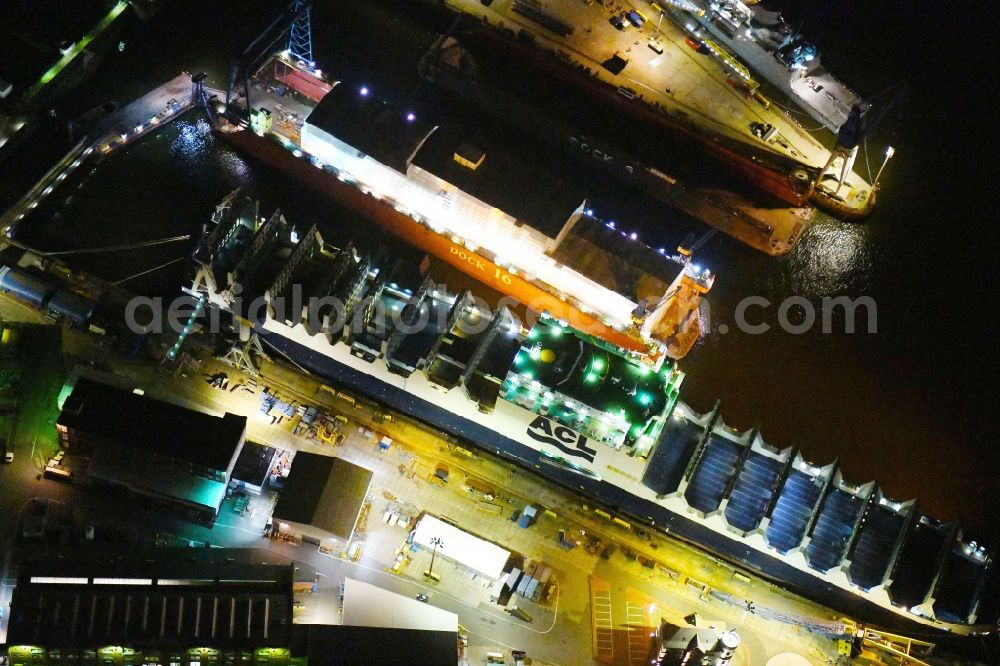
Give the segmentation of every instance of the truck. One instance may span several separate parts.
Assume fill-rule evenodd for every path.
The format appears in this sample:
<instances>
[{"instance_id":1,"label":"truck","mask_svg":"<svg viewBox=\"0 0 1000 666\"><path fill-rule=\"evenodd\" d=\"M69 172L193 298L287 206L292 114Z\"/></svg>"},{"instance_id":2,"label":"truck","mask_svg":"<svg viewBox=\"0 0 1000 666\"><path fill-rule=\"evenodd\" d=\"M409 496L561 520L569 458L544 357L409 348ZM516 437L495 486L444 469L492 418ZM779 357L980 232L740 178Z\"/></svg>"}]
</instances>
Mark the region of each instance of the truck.
<instances>
[{"instance_id":1,"label":"truck","mask_svg":"<svg viewBox=\"0 0 1000 666\"><path fill-rule=\"evenodd\" d=\"M508 610L509 614L523 621L530 623L533 621L533 617L522 609L515 605Z\"/></svg>"},{"instance_id":2,"label":"truck","mask_svg":"<svg viewBox=\"0 0 1000 666\"><path fill-rule=\"evenodd\" d=\"M73 473L71 471L60 466L47 465L44 470L43 474L44 478L66 482L72 482Z\"/></svg>"},{"instance_id":3,"label":"truck","mask_svg":"<svg viewBox=\"0 0 1000 666\"><path fill-rule=\"evenodd\" d=\"M573 549L577 544L573 541L568 538L567 537L565 530L559 530L557 534L557 540L562 547L567 550Z\"/></svg>"},{"instance_id":4,"label":"truck","mask_svg":"<svg viewBox=\"0 0 1000 666\"><path fill-rule=\"evenodd\" d=\"M514 663L514 666L525 666L526 652L521 650L511 650L511 657Z\"/></svg>"},{"instance_id":5,"label":"truck","mask_svg":"<svg viewBox=\"0 0 1000 666\"><path fill-rule=\"evenodd\" d=\"M521 528L527 528L533 524L537 519L538 508L533 505L528 504L522 511L518 519L518 526Z\"/></svg>"}]
</instances>

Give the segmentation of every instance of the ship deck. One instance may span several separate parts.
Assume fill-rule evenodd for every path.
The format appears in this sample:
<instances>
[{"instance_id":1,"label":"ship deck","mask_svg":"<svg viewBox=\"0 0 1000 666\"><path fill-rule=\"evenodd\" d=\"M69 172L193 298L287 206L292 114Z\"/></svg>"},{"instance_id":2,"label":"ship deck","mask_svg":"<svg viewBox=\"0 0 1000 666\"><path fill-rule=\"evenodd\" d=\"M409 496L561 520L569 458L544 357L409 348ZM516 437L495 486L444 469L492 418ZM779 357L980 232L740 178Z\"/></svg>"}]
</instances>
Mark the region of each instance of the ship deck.
<instances>
[{"instance_id":1,"label":"ship deck","mask_svg":"<svg viewBox=\"0 0 1000 666\"><path fill-rule=\"evenodd\" d=\"M687 36L683 28L673 22L667 13L661 22L649 6L638 7L649 18L639 30L627 24L624 30L618 30L608 22L615 13L598 3L559 3L557 17L573 29L571 35L561 36L514 12L509 2L495 2L487 7L475 0L449 0L448 6L494 26L515 32L526 31L536 45L554 51L553 56L587 69L594 78L611 85L629 88L635 96L635 103L650 105L674 119L683 121L710 135L726 137L761 153L788 160L818 171L830 159L830 151L778 104L765 104L732 84L719 61L695 50L686 42ZM857 173L851 172L840 197L846 202L866 203L871 186ZM779 131L766 141L751 133L752 124L771 125ZM613 73L604 66L616 53L628 63L618 74ZM619 3L625 9L631 9L628 3Z\"/></svg>"}]
</instances>

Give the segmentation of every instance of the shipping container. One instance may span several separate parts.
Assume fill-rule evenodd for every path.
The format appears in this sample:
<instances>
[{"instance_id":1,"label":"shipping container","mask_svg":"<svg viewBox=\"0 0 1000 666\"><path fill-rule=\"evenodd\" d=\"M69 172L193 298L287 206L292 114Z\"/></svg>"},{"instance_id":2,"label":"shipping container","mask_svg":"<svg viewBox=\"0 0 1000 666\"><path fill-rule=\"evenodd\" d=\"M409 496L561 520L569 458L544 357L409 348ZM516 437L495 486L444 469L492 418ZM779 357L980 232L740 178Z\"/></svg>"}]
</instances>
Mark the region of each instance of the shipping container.
<instances>
[{"instance_id":1,"label":"shipping container","mask_svg":"<svg viewBox=\"0 0 1000 666\"><path fill-rule=\"evenodd\" d=\"M93 315L95 304L88 300L72 292L61 290L52 295L46 306L48 310L78 326L83 326L87 324Z\"/></svg>"},{"instance_id":2,"label":"shipping container","mask_svg":"<svg viewBox=\"0 0 1000 666\"><path fill-rule=\"evenodd\" d=\"M30 274L22 270L4 265L0 270L0 291L10 294L37 307L42 307L49 299L55 291L54 287L42 278Z\"/></svg>"}]
</instances>

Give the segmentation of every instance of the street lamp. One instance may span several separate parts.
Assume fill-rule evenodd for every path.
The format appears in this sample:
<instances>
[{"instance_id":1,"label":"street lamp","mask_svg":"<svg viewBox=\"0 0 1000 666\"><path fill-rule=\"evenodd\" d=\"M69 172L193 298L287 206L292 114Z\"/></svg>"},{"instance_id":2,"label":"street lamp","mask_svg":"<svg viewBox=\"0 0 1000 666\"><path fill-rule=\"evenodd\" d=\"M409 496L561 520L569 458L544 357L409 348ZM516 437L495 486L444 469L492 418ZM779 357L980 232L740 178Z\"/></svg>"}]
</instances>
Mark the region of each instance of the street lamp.
<instances>
[{"instance_id":1,"label":"street lamp","mask_svg":"<svg viewBox=\"0 0 1000 666\"><path fill-rule=\"evenodd\" d=\"M877 188L879 180L888 162L894 155L895 151L891 145L886 148L884 160L872 184L872 191L874 192Z\"/></svg>"},{"instance_id":2,"label":"street lamp","mask_svg":"<svg viewBox=\"0 0 1000 666\"><path fill-rule=\"evenodd\" d=\"M425 573L425 576L429 578L433 578L433 566L437 549L444 546L443 540L439 537L431 537L430 542L433 548L432 551L432 558L428 569Z\"/></svg>"}]
</instances>

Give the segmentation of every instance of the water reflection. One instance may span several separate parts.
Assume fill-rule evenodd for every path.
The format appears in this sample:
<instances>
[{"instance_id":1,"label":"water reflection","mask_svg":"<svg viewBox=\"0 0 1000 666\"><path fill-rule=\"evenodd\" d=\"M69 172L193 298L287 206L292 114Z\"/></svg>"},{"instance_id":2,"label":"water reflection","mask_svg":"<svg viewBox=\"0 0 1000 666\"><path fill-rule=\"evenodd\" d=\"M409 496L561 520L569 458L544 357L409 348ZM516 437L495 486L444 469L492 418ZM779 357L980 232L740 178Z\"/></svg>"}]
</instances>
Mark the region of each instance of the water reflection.
<instances>
[{"instance_id":1,"label":"water reflection","mask_svg":"<svg viewBox=\"0 0 1000 666\"><path fill-rule=\"evenodd\" d=\"M172 157L188 163L197 163L205 159L208 155L213 139L209 123L203 118L198 118L193 121L189 119L180 119L176 121L177 133L170 145L170 152Z\"/></svg>"},{"instance_id":2,"label":"water reflection","mask_svg":"<svg viewBox=\"0 0 1000 666\"><path fill-rule=\"evenodd\" d=\"M256 181L252 170L244 159L227 145L218 141L212 131L211 125L205 117L189 117L177 120L172 130L174 134L170 140L169 149L171 158L176 161L177 168L185 174L198 180L215 182L221 180L242 187L252 186Z\"/></svg>"},{"instance_id":3,"label":"water reflection","mask_svg":"<svg viewBox=\"0 0 1000 666\"><path fill-rule=\"evenodd\" d=\"M832 220L815 223L804 235L797 248L788 258L785 279L789 281L784 287L782 296L800 295L812 300L840 295L854 295L868 292L875 255L870 228L864 224L848 223Z\"/></svg>"}]
</instances>

